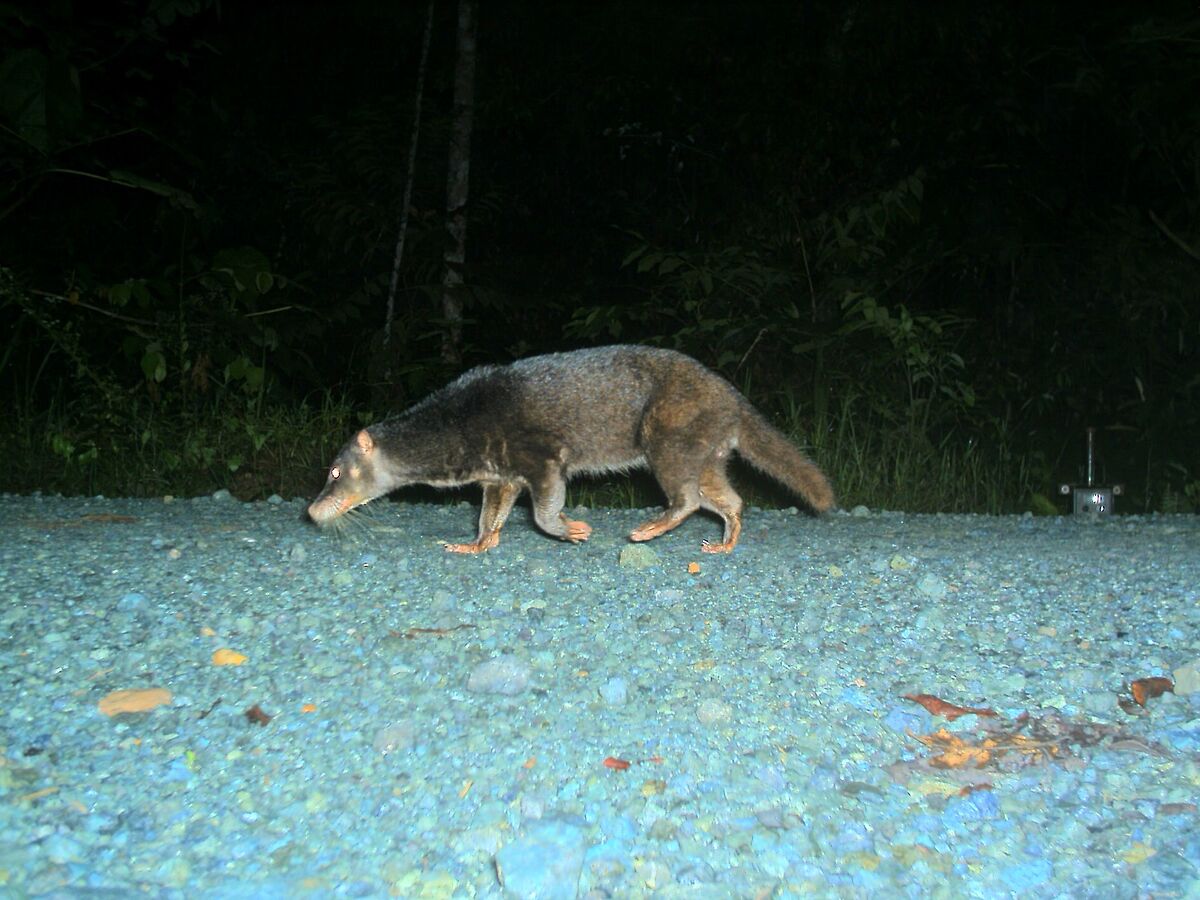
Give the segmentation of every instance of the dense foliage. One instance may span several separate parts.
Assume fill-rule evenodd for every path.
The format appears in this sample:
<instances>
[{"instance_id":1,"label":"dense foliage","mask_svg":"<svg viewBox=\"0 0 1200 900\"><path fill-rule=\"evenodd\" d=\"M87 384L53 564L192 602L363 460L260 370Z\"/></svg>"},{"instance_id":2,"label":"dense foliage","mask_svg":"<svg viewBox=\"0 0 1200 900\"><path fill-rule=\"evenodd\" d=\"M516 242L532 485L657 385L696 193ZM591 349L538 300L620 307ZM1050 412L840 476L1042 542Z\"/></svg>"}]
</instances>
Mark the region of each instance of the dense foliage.
<instances>
[{"instance_id":1,"label":"dense foliage","mask_svg":"<svg viewBox=\"0 0 1200 900\"><path fill-rule=\"evenodd\" d=\"M617 340L675 345L718 368L811 446L833 473L844 501L915 508L1021 510L1080 474L1084 426L1100 426L1101 477L1129 483L1128 509L1192 509L1200 495L1200 16L1192 4L1001 4L763 3L509 3L481 5L464 356L470 363ZM131 0L102 4L57 0L0 16L0 304L11 327L0 345L7 473L0 488L159 492L231 485L244 494L312 489L328 452L358 420L406 403L449 375L439 361L438 293L454 9L440 7L391 363L397 383L381 384L383 303L396 238L424 4Z\"/></svg>"}]
</instances>

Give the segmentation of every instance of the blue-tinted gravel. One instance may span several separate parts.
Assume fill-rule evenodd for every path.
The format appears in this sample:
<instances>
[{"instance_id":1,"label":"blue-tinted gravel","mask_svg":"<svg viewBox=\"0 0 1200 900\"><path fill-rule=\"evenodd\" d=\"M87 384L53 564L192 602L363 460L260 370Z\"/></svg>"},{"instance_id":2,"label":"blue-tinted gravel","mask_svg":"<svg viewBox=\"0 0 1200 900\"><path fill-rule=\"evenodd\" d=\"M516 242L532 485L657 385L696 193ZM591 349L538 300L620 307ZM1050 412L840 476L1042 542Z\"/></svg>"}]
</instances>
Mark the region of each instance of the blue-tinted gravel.
<instances>
[{"instance_id":1,"label":"blue-tinted gravel","mask_svg":"<svg viewBox=\"0 0 1200 900\"><path fill-rule=\"evenodd\" d=\"M6 896L317 897L756 897L1183 897L1200 895L1200 522L1196 517L1128 517L1104 521L883 514L826 516L749 510L742 545L727 558L697 552L719 527L700 515L656 542L634 548L624 538L646 513L590 510L591 542L569 547L536 533L518 510L497 549L482 557L445 555L437 539L470 539L476 510L383 503L342 536L302 525L298 501L244 505L222 496L177 502L0 496L0 893ZM172 694L153 711L107 717L97 706L112 691L157 687ZM925 694L999 714L937 717L903 695ZM1157 675L1175 679L1177 690L1133 705L1129 682ZM220 648L246 656L242 665L214 665ZM270 720L258 725L245 712L256 705Z\"/></svg>"}]
</instances>

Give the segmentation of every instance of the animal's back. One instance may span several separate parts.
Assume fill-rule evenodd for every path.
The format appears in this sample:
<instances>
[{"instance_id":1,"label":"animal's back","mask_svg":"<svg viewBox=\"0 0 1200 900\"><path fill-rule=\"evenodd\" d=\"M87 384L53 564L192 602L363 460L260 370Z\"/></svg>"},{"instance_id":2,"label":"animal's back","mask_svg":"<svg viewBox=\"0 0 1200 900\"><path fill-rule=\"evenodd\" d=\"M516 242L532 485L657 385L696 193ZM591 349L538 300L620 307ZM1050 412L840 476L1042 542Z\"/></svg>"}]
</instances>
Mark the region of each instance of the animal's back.
<instances>
[{"instance_id":1,"label":"animal's back","mask_svg":"<svg viewBox=\"0 0 1200 900\"><path fill-rule=\"evenodd\" d=\"M550 354L516 361L504 370L512 375L521 424L527 430L551 435L562 447L568 471L604 471L628 468L645 462L646 442L654 436L646 433L646 412L653 407L665 409L682 425L699 417L729 417L729 428L734 428L740 397L727 382L691 358L672 350L628 345L617 345L564 353Z\"/></svg>"}]
</instances>

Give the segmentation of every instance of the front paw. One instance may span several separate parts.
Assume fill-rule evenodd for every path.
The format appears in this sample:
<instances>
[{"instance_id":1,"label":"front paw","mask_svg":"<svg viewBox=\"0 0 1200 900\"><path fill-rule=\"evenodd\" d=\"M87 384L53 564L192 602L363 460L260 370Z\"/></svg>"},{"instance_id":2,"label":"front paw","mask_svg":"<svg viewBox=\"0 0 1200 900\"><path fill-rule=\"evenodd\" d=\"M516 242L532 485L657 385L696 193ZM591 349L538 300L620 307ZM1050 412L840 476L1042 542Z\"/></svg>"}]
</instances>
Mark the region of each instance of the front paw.
<instances>
[{"instance_id":1,"label":"front paw","mask_svg":"<svg viewBox=\"0 0 1200 900\"><path fill-rule=\"evenodd\" d=\"M578 543L588 540L592 532L592 528L586 523L582 521L564 519L563 523L566 530L563 539L573 543Z\"/></svg>"}]
</instances>

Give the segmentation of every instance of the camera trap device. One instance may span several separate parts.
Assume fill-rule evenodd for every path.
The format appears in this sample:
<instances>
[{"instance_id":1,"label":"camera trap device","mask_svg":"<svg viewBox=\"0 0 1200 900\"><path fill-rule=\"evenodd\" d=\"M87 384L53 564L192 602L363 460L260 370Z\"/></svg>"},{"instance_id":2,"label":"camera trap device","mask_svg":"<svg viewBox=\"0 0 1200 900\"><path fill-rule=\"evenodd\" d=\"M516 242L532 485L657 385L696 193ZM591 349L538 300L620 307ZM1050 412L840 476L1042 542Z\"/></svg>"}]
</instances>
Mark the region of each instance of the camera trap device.
<instances>
[{"instance_id":1,"label":"camera trap device","mask_svg":"<svg viewBox=\"0 0 1200 900\"><path fill-rule=\"evenodd\" d=\"M1114 511L1115 498L1123 493L1123 485L1117 484L1102 486L1095 484L1095 459L1094 446L1096 428L1087 427L1086 484L1081 486L1064 483L1059 485L1059 494L1073 497L1073 510L1074 514L1108 515Z\"/></svg>"}]
</instances>

